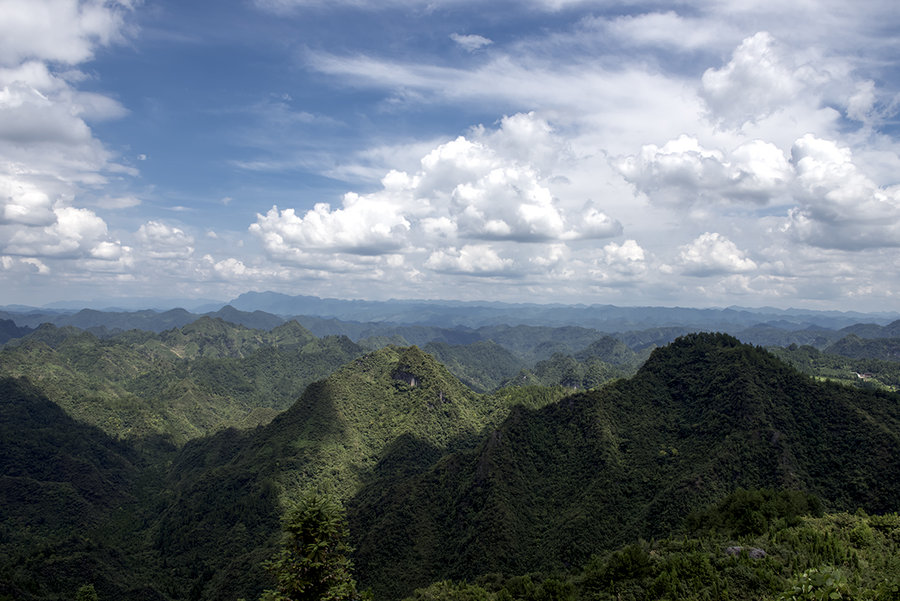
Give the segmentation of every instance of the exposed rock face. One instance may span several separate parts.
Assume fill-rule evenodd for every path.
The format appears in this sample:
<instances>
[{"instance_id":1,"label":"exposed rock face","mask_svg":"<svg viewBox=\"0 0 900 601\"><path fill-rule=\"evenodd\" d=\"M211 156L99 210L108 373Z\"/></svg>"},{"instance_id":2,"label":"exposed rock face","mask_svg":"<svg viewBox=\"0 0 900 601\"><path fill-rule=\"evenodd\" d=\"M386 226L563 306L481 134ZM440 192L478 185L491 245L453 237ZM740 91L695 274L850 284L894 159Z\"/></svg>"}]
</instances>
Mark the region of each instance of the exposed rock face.
<instances>
[{"instance_id":1,"label":"exposed rock face","mask_svg":"<svg viewBox=\"0 0 900 601\"><path fill-rule=\"evenodd\" d=\"M418 380L416 375L402 370L397 370L392 374L392 378L396 380L404 381L411 387L415 388L418 384Z\"/></svg>"},{"instance_id":2,"label":"exposed rock face","mask_svg":"<svg viewBox=\"0 0 900 601\"><path fill-rule=\"evenodd\" d=\"M758 548L749 547L746 548L747 554L751 559L761 559L767 556L765 551ZM730 546L725 549L725 553L728 555L739 555L743 552L745 548L740 546Z\"/></svg>"}]
</instances>

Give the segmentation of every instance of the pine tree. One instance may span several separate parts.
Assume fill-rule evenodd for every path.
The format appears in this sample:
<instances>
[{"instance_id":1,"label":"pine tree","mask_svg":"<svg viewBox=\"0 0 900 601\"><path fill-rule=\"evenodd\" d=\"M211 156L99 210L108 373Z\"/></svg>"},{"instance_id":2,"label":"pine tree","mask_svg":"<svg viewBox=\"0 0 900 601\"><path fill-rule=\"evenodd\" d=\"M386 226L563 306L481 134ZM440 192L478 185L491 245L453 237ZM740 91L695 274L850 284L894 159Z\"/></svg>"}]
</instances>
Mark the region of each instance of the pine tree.
<instances>
[{"instance_id":1,"label":"pine tree","mask_svg":"<svg viewBox=\"0 0 900 601\"><path fill-rule=\"evenodd\" d=\"M281 550L265 566L277 579L277 587L264 592L260 601L352 601L360 598L351 571L352 565L348 556L353 550L346 541L349 533L341 506L329 497L314 492L304 497L297 506L288 512L284 521L284 536Z\"/></svg>"},{"instance_id":2,"label":"pine tree","mask_svg":"<svg viewBox=\"0 0 900 601\"><path fill-rule=\"evenodd\" d=\"M98 601L99 597L93 585L94 584L85 584L79 588L76 594L75 601Z\"/></svg>"}]
</instances>

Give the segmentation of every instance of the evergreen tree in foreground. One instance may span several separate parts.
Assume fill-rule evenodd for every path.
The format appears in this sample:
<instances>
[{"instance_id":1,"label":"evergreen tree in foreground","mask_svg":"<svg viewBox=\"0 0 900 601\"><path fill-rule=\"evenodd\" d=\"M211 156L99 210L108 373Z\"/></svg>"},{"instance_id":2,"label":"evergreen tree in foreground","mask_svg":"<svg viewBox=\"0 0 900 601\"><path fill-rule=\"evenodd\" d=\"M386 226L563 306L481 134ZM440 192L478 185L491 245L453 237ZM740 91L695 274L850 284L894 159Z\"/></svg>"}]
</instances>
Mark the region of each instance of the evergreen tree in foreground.
<instances>
[{"instance_id":1,"label":"evergreen tree in foreground","mask_svg":"<svg viewBox=\"0 0 900 601\"><path fill-rule=\"evenodd\" d=\"M342 507L329 497L316 493L312 493L305 496L286 516L283 527L285 533L281 549L265 566L277 579L277 588L264 591L260 601L352 601L360 598L351 571L352 564L348 556L353 550L346 541L349 534Z\"/></svg>"},{"instance_id":2,"label":"evergreen tree in foreground","mask_svg":"<svg viewBox=\"0 0 900 601\"><path fill-rule=\"evenodd\" d=\"M76 594L75 601L99 601L98 595L93 584L86 584L79 588Z\"/></svg>"}]
</instances>

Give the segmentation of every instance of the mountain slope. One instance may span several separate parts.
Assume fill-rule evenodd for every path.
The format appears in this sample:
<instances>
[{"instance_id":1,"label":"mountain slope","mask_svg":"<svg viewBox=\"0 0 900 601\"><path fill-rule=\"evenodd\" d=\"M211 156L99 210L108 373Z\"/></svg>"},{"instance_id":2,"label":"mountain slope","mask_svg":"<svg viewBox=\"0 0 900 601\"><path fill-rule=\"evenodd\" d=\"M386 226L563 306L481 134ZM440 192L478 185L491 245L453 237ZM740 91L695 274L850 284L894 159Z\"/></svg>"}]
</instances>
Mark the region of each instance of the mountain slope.
<instances>
[{"instance_id":1,"label":"mountain slope","mask_svg":"<svg viewBox=\"0 0 900 601\"><path fill-rule=\"evenodd\" d=\"M138 496L147 479L141 459L135 451L107 436L97 428L76 422L25 380L2 378L0 382L0 528L0 555L5 558L0 569L0 596L24 600L36 598L71 598L77 588L86 583L93 583L104 598L155 598L151 595L136 595L141 567L128 552L133 546L139 521ZM97 548L97 538L116 544Z\"/></svg>"},{"instance_id":2,"label":"mountain slope","mask_svg":"<svg viewBox=\"0 0 900 601\"><path fill-rule=\"evenodd\" d=\"M429 355L416 348L387 347L352 361L324 380L310 385L296 403L266 426L250 432L227 431L188 443L175 459L169 476L166 507L155 526L155 551L170 564L185 567L178 577L185 587L201 587L207 599L227 599L236 588L252 598L266 581L258 565L271 551L278 535L279 496L285 502L308 489L324 490L346 499L373 479L419 473L444 454L477 443L486 425L497 426L513 403L534 406L558 400L559 392L537 389L509 390L483 397L465 387Z\"/></svg>"},{"instance_id":3,"label":"mountain slope","mask_svg":"<svg viewBox=\"0 0 900 601\"><path fill-rule=\"evenodd\" d=\"M423 350L438 359L453 374L469 387L478 392L486 392L496 389L504 382L515 376L524 366L523 362L517 359L512 353L493 341L480 341L467 345L454 345L438 342L431 342L424 346Z\"/></svg>"},{"instance_id":4,"label":"mountain slope","mask_svg":"<svg viewBox=\"0 0 900 601\"><path fill-rule=\"evenodd\" d=\"M414 588L446 577L469 578L488 572L519 573L585 563L591 554L632 540L668 533L691 509L707 504L736 487L798 487L820 495L832 508L888 512L900 508L900 404L896 395L866 392L812 381L760 349L744 345L725 335L690 335L654 352L636 376L537 410L518 409L474 451L445 456L429 470L408 478L384 479L365 488L351 503L351 530L355 535L361 584L373 586L377 595L392 597L406 595Z\"/></svg>"},{"instance_id":5,"label":"mountain slope","mask_svg":"<svg viewBox=\"0 0 900 601\"><path fill-rule=\"evenodd\" d=\"M269 421L277 412L288 407L309 383L325 376L362 353L362 349L343 336L318 339L293 320L266 331L254 330L205 316L181 328L158 333L131 331L102 339L72 327L58 328L47 323L26 337L9 342L0 352L0 375L25 376L71 416L102 428L109 436L140 440L165 439L177 445L228 426L252 426Z\"/></svg>"}]
</instances>

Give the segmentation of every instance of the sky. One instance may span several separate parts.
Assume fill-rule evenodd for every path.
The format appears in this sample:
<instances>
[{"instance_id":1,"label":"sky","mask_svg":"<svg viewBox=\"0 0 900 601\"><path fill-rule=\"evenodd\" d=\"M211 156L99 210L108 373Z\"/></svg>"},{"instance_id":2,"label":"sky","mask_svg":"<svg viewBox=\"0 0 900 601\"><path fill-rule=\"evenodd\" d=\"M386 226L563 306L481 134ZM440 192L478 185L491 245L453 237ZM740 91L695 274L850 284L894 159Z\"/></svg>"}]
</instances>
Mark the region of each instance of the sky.
<instances>
[{"instance_id":1,"label":"sky","mask_svg":"<svg viewBox=\"0 0 900 601\"><path fill-rule=\"evenodd\" d=\"M900 311L900 11L895 0L696 0L688 2L565 0L0 0L0 304L40 305L61 300L140 297L228 299L251 290L354 299L443 299L665 306L764 306L867 311Z\"/></svg>"}]
</instances>

